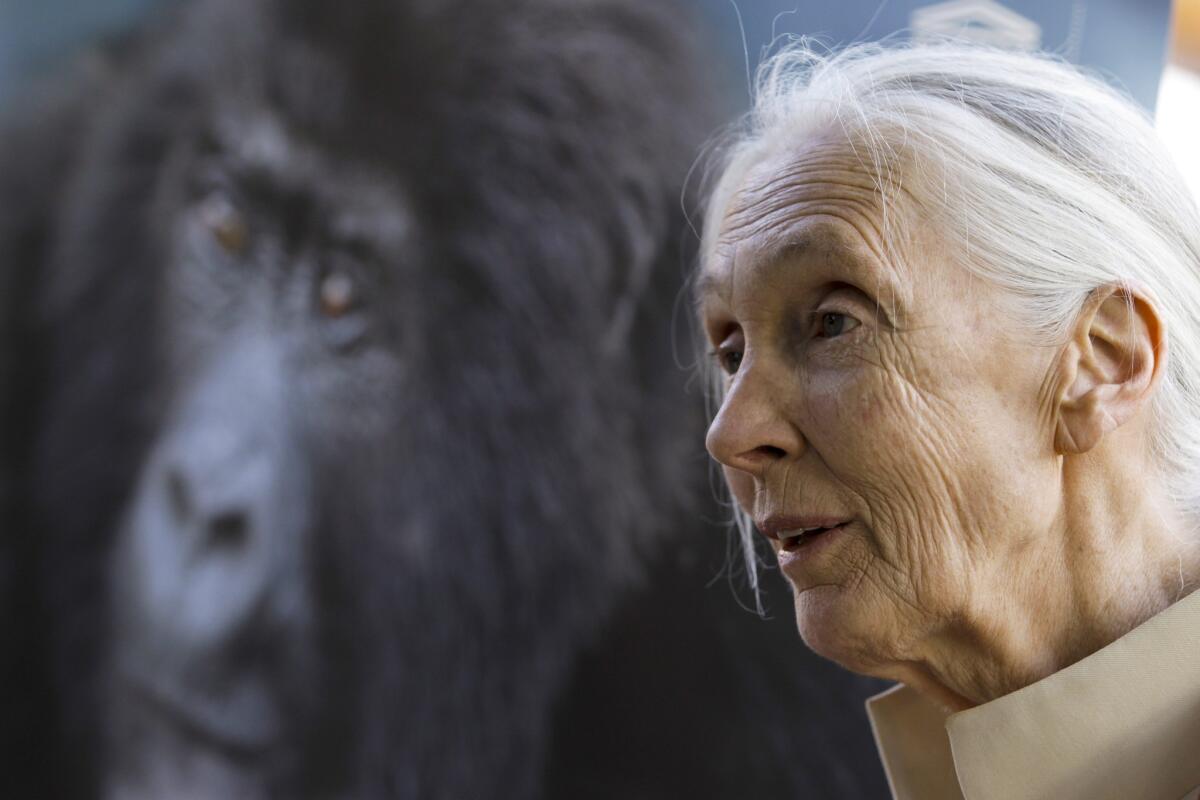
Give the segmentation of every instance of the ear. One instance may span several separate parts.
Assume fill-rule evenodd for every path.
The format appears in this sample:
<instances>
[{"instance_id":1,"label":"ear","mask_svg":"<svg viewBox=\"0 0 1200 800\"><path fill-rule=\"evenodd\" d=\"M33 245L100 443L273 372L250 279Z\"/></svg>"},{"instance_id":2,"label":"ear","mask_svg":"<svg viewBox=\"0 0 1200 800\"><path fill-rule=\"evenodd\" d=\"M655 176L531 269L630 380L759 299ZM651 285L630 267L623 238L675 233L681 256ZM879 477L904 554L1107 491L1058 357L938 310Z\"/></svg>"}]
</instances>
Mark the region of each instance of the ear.
<instances>
[{"instance_id":1,"label":"ear","mask_svg":"<svg viewBox=\"0 0 1200 800\"><path fill-rule=\"evenodd\" d=\"M1149 294L1137 287L1126 285L1105 285L1092 292L1081 311L1060 362L1061 373L1054 449L1061 454L1085 453L1095 447L1104 436L1132 418L1148 404L1164 372L1167 355L1166 331L1157 309Z\"/></svg>"}]
</instances>

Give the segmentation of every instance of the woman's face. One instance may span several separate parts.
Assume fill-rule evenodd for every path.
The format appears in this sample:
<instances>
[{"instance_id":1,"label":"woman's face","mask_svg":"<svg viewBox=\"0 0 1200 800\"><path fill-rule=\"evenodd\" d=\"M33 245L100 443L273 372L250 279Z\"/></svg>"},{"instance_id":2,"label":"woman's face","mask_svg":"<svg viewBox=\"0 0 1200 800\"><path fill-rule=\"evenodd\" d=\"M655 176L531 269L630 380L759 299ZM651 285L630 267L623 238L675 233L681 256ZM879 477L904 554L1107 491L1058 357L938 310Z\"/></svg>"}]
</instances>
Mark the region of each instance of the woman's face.
<instances>
[{"instance_id":1,"label":"woman's face","mask_svg":"<svg viewBox=\"0 0 1200 800\"><path fill-rule=\"evenodd\" d=\"M707 435L708 450L720 463L738 503L768 536L794 592L798 626L809 647L855 670L900 680L946 638L986 636L990 623L1014 604L1033 602L1040 580L1054 580L1057 566L1030 557L1035 542L1054 525L1060 504L1050 399L1056 347L1040 347L1004 313L1000 294L956 265L931 224L903 199L887 209L900 257L884 249L883 214L873 182L846 144L829 137L809 143L802 151L763 157L746 172L725 211L715 245L703 264L699 298L702 320L725 384L724 399ZM797 528L827 529L786 539Z\"/></svg>"}]
</instances>

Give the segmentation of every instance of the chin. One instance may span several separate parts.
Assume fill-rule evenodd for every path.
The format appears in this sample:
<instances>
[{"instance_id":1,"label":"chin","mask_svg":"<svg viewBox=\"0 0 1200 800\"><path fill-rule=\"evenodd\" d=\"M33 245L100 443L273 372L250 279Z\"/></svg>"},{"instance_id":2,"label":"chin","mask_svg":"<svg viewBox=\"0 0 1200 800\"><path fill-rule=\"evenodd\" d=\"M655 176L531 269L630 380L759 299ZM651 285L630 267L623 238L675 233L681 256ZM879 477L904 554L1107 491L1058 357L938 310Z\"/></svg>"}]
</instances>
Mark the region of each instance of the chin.
<instances>
[{"instance_id":1,"label":"chin","mask_svg":"<svg viewBox=\"0 0 1200 800\"><path fill-rule=\"evenodd\" d=\"M885 664L891 662L883 654L892 650L887 644L894 635L894 626L880 623L884 620L894 620L894 614L885 613L862 598L860 589L850 589L835 585L821 585L795 593L795 614L798 631L805 644L814 652L853 672L881 677L880 673Z\"/></svg>"}]
</instances>

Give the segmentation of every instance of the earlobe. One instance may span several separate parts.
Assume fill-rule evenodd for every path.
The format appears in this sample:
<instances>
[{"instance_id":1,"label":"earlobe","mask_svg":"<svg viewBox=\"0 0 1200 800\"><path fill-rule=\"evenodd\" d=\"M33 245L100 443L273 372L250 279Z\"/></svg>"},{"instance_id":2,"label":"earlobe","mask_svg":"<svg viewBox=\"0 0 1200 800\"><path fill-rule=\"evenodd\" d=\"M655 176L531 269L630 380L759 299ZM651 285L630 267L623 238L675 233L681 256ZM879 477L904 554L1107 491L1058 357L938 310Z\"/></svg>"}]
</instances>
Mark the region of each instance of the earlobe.
<instances>
[{"instance_id":1,"label":"earlobe","mask_svg":"<svg viewBox=\"0 0 1200 800\"><path fill-rule=\"evenodd\" d=\"M1059 364L1060 382L1054 444L1056 452L1064 455L1085 453L1097 446L1104 437L1137 415L1149 402L1163 373L1167 355L1165 329L1154 303L1146 292L1128 286L1106 285L1095 290L1085 303Z\"/></svg>"},{"instance_id":2,"label":"earlobe","mask_svg":"<svg viewBox=\"0 0 1200 800\"><path fill-rule=\"evenodd\" d=\"M1055 438L1055 451L1063 455L1084 453L1094 448L1104 436L1119 427L1130 415L1120 413L1114 414L1113 402L1117 400L1119 387L1111 385L1096 386L1080 398L1061 407Z\"/></svg>"}]
</instances>

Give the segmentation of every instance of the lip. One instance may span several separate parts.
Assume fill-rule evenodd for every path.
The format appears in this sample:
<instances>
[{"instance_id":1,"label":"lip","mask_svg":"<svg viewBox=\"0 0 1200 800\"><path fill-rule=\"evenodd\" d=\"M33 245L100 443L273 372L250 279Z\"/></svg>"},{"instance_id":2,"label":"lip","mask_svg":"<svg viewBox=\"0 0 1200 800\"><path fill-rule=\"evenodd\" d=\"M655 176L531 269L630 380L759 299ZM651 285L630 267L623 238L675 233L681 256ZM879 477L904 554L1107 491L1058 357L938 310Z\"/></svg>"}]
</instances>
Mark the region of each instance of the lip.
<instances>
[{"instance_id":1,"label":"lip","mask_svg":"<svg viewBox=\"0 0 1200 800\"><path fill-rule=\"evenodd\" d=\"M849 523L851 518L842 516L822 514L810 515L772 515L756 521L756 526L762 534L772 540L779 541L781 532L803 528L832 528Z\"/></svg>"},{"instance_id":2,"label":"lip","mask_svg":"<svg viewBox=\"0 0 1200 800\"><path fill-rule=\"evenodd\" d=\"M805 565L811 562L841 539L845 531L853 525L853 520L847 520L837 524L833 529L813 536L805 536L793 545L790 541L776 550L777 560L781 571L795 581L805 581Z\"/></svg>"},{"instance_id":3,"label":"lip","mask_svg":"<svg viewBox=\"0 0 1200 800\"><path fill-rule=\"evenodd\" d=\"M269 750L278 737L280 725L274 710L257 703L222 703L219 698L205 698L175 683L125 669L119 673L128 700L132 700L155 716L178 728L196 742L233 756L246 757L264 753Z\"/></svg>"}]
</instances>

